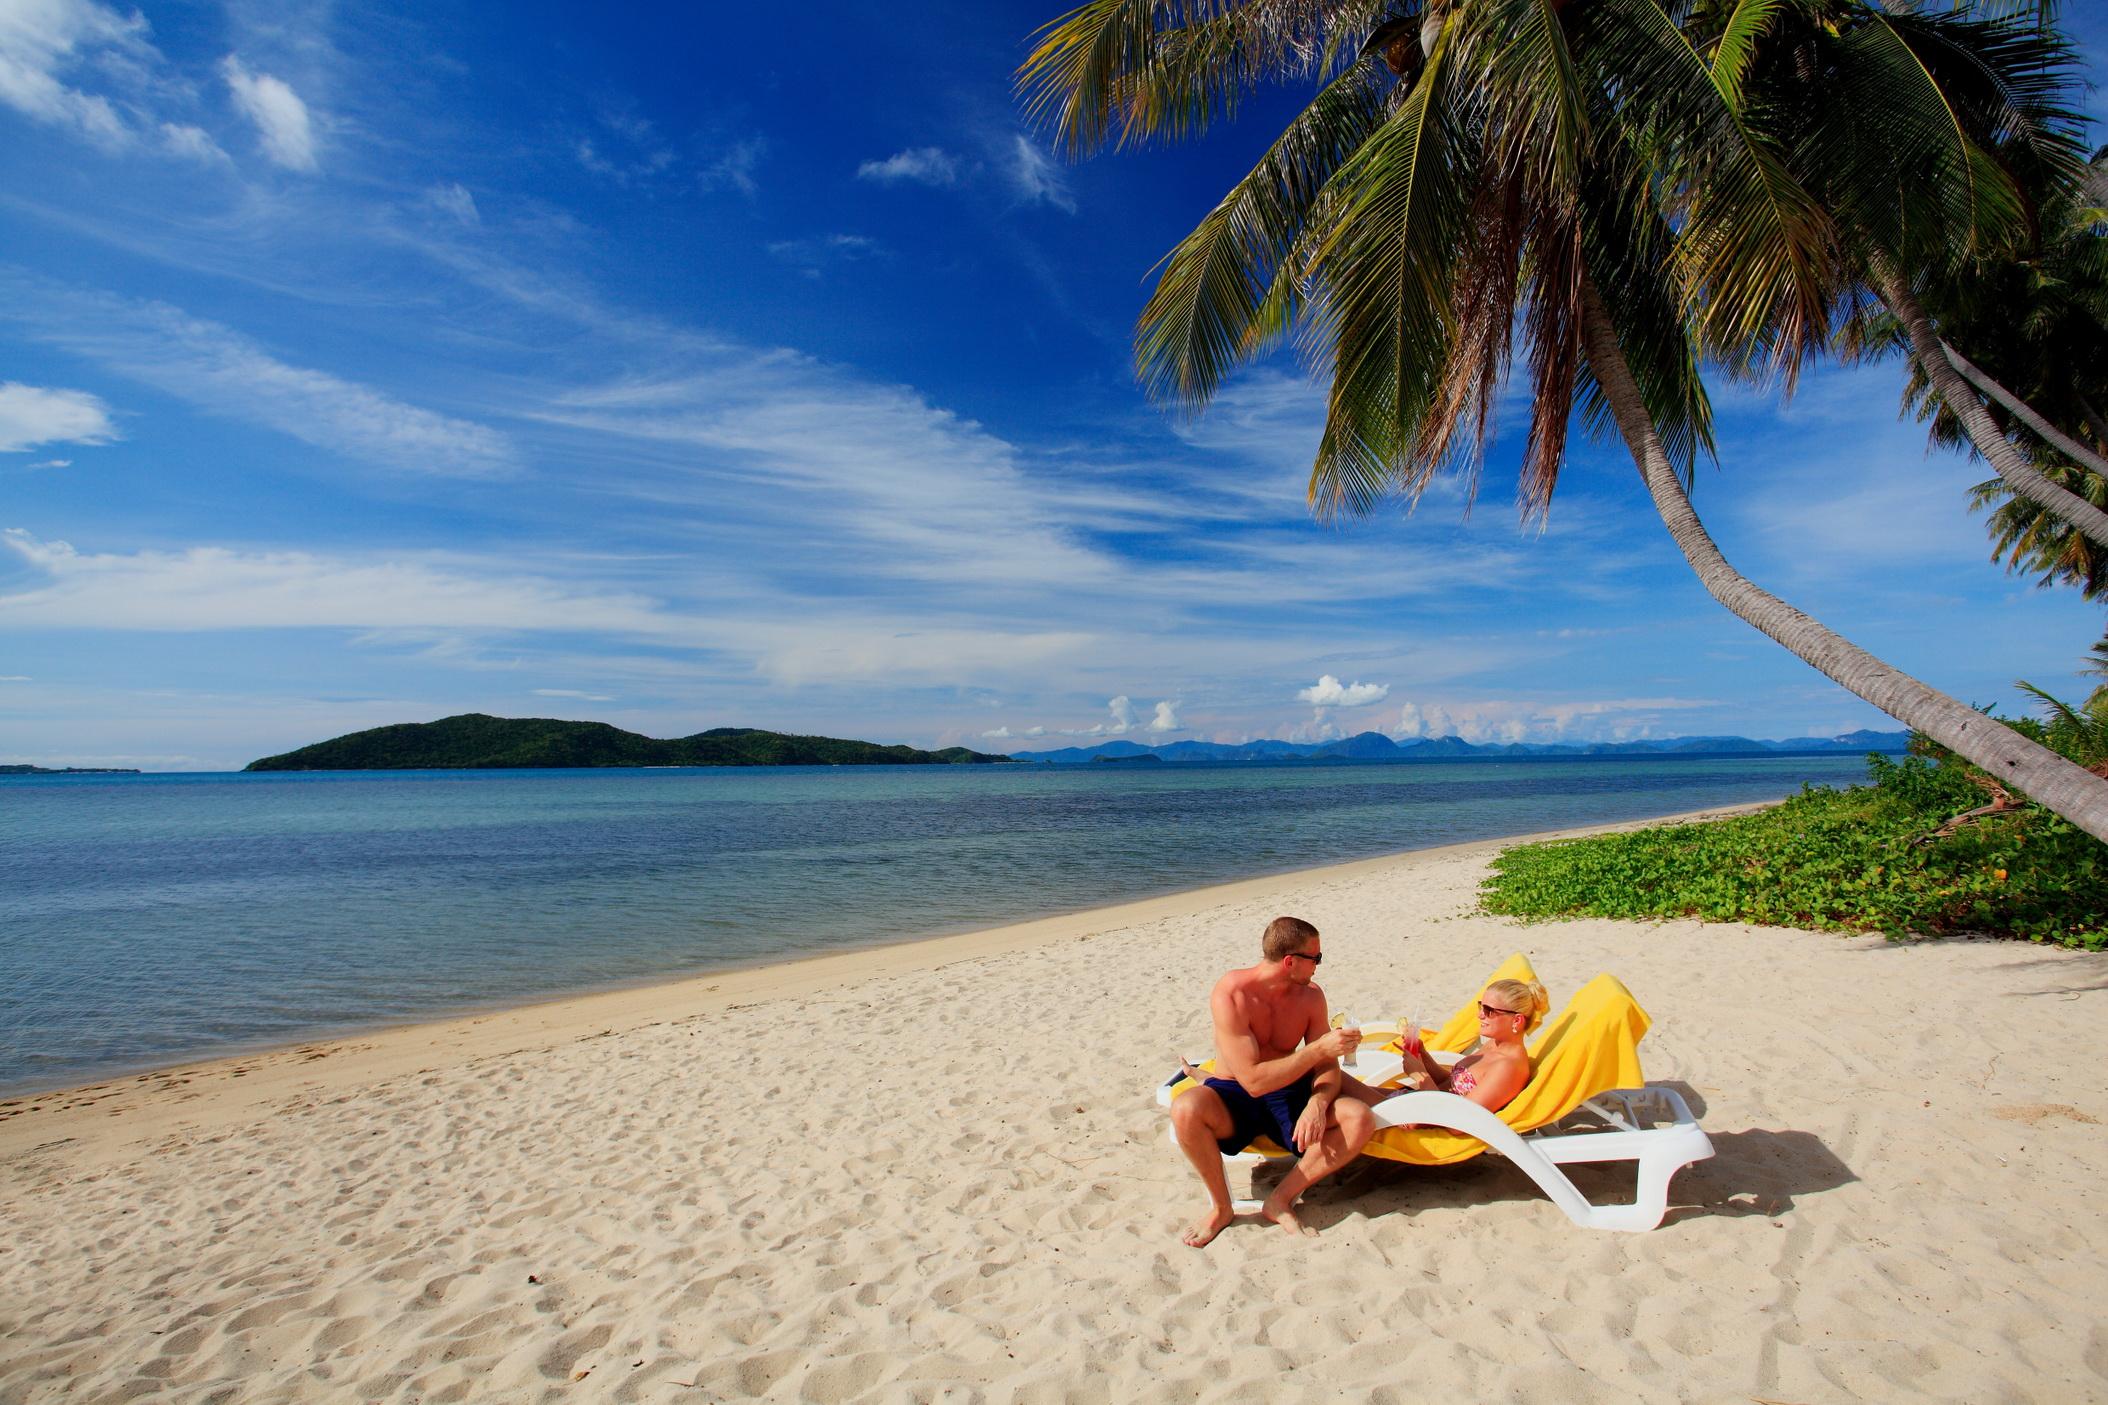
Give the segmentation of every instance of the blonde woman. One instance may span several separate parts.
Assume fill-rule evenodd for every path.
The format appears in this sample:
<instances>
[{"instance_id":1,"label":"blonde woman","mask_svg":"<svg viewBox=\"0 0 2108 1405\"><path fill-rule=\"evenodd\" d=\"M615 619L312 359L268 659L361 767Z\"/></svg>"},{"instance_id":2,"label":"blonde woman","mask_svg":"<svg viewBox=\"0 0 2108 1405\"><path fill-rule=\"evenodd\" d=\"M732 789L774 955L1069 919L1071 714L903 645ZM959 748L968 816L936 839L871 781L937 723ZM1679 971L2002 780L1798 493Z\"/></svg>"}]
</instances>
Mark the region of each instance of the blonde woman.
<instances>
[{"instance_id":1,"label":"blonde woman","mask_svg":"<svg viewBox=\"0 0 2108 1405\"><path fill-rule=\"evenodd\" d=\"M1479 1042L1474 1051L1447 1068L1430 1057L1404 1054L1404 1082L1397 1089L1373 1089L1349 1077L1342 1092L1371 1104L1401 1093L1431 1089L1458 1094L1495 1112L1506 1106L1528 1084L1533 1070L1523 1040L1541 1021L1548 1008L1548 996L1540 983L1506 979L1487 985L1478 1002Z\"/></svg>"}]
</instances>

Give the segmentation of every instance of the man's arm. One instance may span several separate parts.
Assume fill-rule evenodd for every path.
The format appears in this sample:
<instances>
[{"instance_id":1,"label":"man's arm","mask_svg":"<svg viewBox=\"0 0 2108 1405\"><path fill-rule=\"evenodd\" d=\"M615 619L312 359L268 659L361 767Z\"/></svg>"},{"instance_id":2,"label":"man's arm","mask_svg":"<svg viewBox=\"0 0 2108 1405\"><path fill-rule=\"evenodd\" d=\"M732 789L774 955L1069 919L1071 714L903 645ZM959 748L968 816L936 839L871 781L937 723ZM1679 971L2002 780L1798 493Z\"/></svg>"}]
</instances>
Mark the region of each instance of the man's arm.
<instances>
[{"instance_id":1,"label":"man's arm","mask_svg":"<svg viewBox=\"0 0 2108 1405\"><path fill-rule=\"evenodd\" d=\"M1298 1149L1307 1151L1322 1138L1332 1107L1343 1085L1343 1075L1335 1054L1320 1065L1313 1083L1312 1094L1298 1118L1294 1133ZM1332 1036L1346 1034L1350 1031L1330 1031L1327 1004L1321 993L1313 987L1308 1021L1304 1034L1304 1050L1334 1041Z\"/></svg>"},{"instance_id":2,"label":"man's arm","mask_svg":"<svg viewBox=\"0 0 2108 1405\"><path fill-rule=\"evenodd\" d=\"M1226 982L1219 985L1210 1000L1220 1072L1236 1080L1250 1095L1261 1096L1289 1085L1313 1069L1334 1068L1347 1045L1343 1031L1326 1031L1322 997L1315 1003L1318 1011L1312 1030L1321 1035L1281 1058L1262 1059L1259 1045Z\"/></svg>"}]
</instances>

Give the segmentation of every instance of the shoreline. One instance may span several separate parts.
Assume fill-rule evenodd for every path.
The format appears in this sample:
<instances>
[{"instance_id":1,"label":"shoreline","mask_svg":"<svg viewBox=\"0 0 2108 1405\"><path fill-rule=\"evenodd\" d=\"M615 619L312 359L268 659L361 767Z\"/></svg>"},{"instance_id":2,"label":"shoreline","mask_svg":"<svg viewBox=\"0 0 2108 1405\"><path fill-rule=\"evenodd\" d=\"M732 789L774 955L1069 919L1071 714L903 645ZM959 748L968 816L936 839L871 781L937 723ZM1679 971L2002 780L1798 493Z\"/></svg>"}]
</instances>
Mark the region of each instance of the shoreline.
<instances>
[{"instance_id":1,"label":"shoreline","mask_svg":"<svg viewBox=\"0 0 2108 1405\"><path fill-rule=\"evenodd\" d=\"M296 1094L333 1095L364 1084L755 1004L809 995L838 986L1090 937L1100 931L1189 915L1289 884L1370 874L1549 840L1735 817L1783 803L1773 800L1406 850L1340 863L1288 870L955 934L910 937L841 950L662 977L309 1038L274 1041L231 1053L137 1068L81 1083L0 1093L0 1164L65 1145L69 1159L85 1154L98 1156L164 1133L165 1102L180 1091L185 1129L207 1130L242 1122L277 1100Z\"/></svg>"}]
</instances>

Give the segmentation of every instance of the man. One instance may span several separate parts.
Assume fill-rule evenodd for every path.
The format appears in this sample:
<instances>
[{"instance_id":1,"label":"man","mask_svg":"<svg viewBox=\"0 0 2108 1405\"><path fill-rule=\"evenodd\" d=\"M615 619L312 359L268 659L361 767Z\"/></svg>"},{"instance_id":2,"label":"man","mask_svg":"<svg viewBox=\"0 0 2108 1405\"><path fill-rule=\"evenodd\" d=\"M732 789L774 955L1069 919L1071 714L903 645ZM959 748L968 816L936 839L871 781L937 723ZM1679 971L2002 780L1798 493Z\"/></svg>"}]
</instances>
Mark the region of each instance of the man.
<instances>
[{"instance_id":1,"label":"man","mask_svg":"<svg viewBox=\"0 0 2108 1405\"><path fill-rule=\"evenodd\" d=\"M1357 1156L1376 1130L1370 1107L1351 1098L1341 1099L1340 1057L1359 1046L1358 1029L1329 1030L1326 1000L1313 978L1323 957L1318 929L1299 918L1282 916L1265 929L1260 963L1224 974L1213 990L1210 1002L1219 1073L1172 1101L1172 1118L1178 1142L1207 1188L1211 1206L1183 1235L1186 1245L1203 1247L1235 1218L1221 1159L1263 1134L1301 1158L1264 1204L1260 1214L1295 1234L1306 1232L1293 1211L1298 1195Z\"/></svg>"}]
</instances>

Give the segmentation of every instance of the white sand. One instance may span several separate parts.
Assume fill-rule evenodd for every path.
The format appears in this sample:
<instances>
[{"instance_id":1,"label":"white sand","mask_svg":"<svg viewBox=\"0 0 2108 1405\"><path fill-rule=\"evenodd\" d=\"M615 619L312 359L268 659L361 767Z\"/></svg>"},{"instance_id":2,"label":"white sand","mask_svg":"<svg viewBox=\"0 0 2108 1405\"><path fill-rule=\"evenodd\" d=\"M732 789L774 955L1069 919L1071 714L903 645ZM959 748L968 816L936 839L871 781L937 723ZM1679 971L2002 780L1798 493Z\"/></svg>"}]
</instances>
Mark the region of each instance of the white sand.
<instances>
[{"instance_id":1,"label":"white sand","mask_svg":"<svg viewBox=\"0 0 2108 1405\"><path fill-rule=\"evenodd\" d=\"M2108 1112L2098 1070L2108 959L1996 942L1919 944L1693 923L1521 925L1468 914L1490 843L1251 882L989 933L556 1004L174 1071L0 1107L0 1400L631 1400L1579 1401L2108 1400L2104 1207ZM1242 1222L1203 1252L1176 1242L1201 1197L1149 1097L1178 1054L1206 1048L1205 990L1284 911L1320 924L1333 1005L1369 1019L1457 1004L1509 950L1530 951L1558 1003L1598 969L1618 972L1655 1016L1643 1053L1650 1077L1685 1087L1719 1153L1678 1177L1667 1223L1645 1236L1577 1230L1514 1169L1491 1157L1438 1173L1363 1161L1304 1202L1316 1240ZM1584 1190L1615 1197L1620 1173L1582 1168Z\"/></svg>"}]
</instances>

